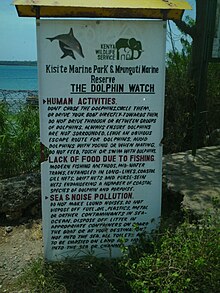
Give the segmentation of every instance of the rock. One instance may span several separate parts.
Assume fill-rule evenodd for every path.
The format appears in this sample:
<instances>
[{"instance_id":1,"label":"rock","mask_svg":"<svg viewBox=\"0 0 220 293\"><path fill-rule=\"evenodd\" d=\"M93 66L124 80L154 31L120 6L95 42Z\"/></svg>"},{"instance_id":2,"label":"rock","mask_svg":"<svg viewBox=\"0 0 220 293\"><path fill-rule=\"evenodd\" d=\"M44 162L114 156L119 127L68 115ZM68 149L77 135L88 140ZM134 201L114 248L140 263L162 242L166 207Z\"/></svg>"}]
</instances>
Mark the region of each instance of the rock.
<instances>
[{"instance_id":1,"label":"rock","mask_svg":"<svg viewBox=\"0 0 220 293\"><path fill-rule=\"evenodd\" d=\"M163 160L163 181L165 186L165 190L176 196L182 197L182 208L194 216L200 216L208 211L213 212L219 206L220 200L220 146L204 147L197 150L195 159L191 155L191 151L184 152L168 155L165 156Z\"/></svg>"},{"instance_id":2,"label":"rock","mask_svg":"<svg viewBox=\"0 0 220 293\"><path fill-rule=\"evenodd\" d=\"M207 144L210 145L220 145L220 129L216 129L214 130L209 134L211 135L208 135L206 139L207 139Z\"/></svg>"},{"instance_id":3,"label":"rock","mask_svg":"<svg viewBox=\"0 0 220 293\"><path fill-rule=\"evenodd\" d=\"M13 231L13 227L11 226L7 226L6 228L5 226L5 230L8 234L9 233Z\"/></svg>"},{"instance_id":4,"label":"rock","mask_svg":"<svg viewBox=\"0 0 220 293\"><path fill-rule=\"evenodd\" d=\"M0 214L4 214L8 220L16 220L22 217L22 214L29 209L32 209L34 205L38 204L39 205L41 197L41 188L40 173L31 173L33 174L23 175L7 179L0 180Z\"/></svg>"}]
</instances>

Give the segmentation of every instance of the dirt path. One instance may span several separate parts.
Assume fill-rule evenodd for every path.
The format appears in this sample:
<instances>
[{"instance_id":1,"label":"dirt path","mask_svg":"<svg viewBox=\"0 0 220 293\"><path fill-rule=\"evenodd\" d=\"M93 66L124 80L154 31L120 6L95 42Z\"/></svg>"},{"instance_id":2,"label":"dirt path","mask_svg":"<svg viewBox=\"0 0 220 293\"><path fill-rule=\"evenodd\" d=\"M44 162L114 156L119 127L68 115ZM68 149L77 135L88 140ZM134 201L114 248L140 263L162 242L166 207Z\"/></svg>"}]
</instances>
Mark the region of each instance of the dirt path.
<instances>
[{"instance_id":1,"label":"dirt path","mask_svg":"<svg viewBox=\"0 0 220 293\"><path fill-rule=\"evenodd\" d=\"M37 220L28 223L17 226L0 226L0 292L11 292L8 288L8 284L16 279L22 271L22 270L30 261L34 259L38 256L42 255L42 242L41 221Z\"/></svg>"}]
</instances>

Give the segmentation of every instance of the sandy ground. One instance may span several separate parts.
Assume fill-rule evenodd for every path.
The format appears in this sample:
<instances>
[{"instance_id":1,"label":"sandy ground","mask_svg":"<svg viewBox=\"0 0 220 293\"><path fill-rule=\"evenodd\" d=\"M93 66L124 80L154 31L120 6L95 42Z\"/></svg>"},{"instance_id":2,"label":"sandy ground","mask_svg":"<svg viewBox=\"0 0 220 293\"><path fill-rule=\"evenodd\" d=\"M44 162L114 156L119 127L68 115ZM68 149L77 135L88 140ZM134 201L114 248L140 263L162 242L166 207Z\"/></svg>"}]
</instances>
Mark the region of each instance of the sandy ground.
<instances>
[{"instance_id":1,"label":"sandy ground","mask_svg":"<svg viewBox=\"0 0 220 293\"><path fill-rule=\"evenodd\" d=\"M39 220L32 221L18 226L0 226L0 292L10 292L9 285L10 283L15 281L22 271L27 264L34 259L42 255L42 240L41 221Z\"/></svg>"}]
</instances>

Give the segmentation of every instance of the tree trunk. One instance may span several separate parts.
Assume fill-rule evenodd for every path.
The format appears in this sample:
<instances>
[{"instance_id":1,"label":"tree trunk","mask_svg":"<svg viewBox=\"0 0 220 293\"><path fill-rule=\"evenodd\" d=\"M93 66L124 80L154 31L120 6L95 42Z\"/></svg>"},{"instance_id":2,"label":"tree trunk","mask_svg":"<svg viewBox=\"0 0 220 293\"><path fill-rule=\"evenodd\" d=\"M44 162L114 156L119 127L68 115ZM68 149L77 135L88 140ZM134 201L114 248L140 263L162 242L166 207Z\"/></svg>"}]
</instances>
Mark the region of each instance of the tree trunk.
<instances>
[{"instance_id":1,"label":"tree trunk","mask_svg":"<svg viewBox=\"0 0 220 293\"><path fill-rule=\"evenodd\" d=\"M196 22L194 27L190 27L182 21L175 21L175 23L178 27L181 30L192 37L192 53L189 71L189 78L193 81L194 85L194 91L196 112L195 117L194 142L193 144L199 147L203 146L206 132L206 103L207 81L208 58L207 51L207 41L205 32L207 28L206 26L207 14L207 0L196 0Z\"/></svg>"}]
</instances>

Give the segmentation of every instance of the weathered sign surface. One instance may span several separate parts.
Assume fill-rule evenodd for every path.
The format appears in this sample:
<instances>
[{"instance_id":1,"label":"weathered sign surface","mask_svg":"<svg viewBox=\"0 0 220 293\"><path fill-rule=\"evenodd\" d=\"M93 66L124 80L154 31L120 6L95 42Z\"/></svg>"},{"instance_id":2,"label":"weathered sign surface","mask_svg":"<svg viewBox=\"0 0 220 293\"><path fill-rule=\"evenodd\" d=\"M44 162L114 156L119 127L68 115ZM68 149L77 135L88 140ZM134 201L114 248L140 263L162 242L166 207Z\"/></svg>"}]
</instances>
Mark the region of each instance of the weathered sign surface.
<instances>
[{"instance_id":1,"label":"weathered sign surface","mask_svg":"<svg viewBox=\"0 0 220 293\"><path fill-rule=\"evenodd\" d=\"M162 149L160 142L162 138L163 118L165 50L165 37L166 25L164 21L127 20L42 20L37 22L41 131L41 142L47 149L49 156L42 164L42 188L43 222L45 257L50 260L57 260L69 257L75 257L93 253L99 257L120 256L120 240L124 241L126 245L134 242L138 233L151 230L159 221L161 205Z\"/></svg>"}]
</instances>

